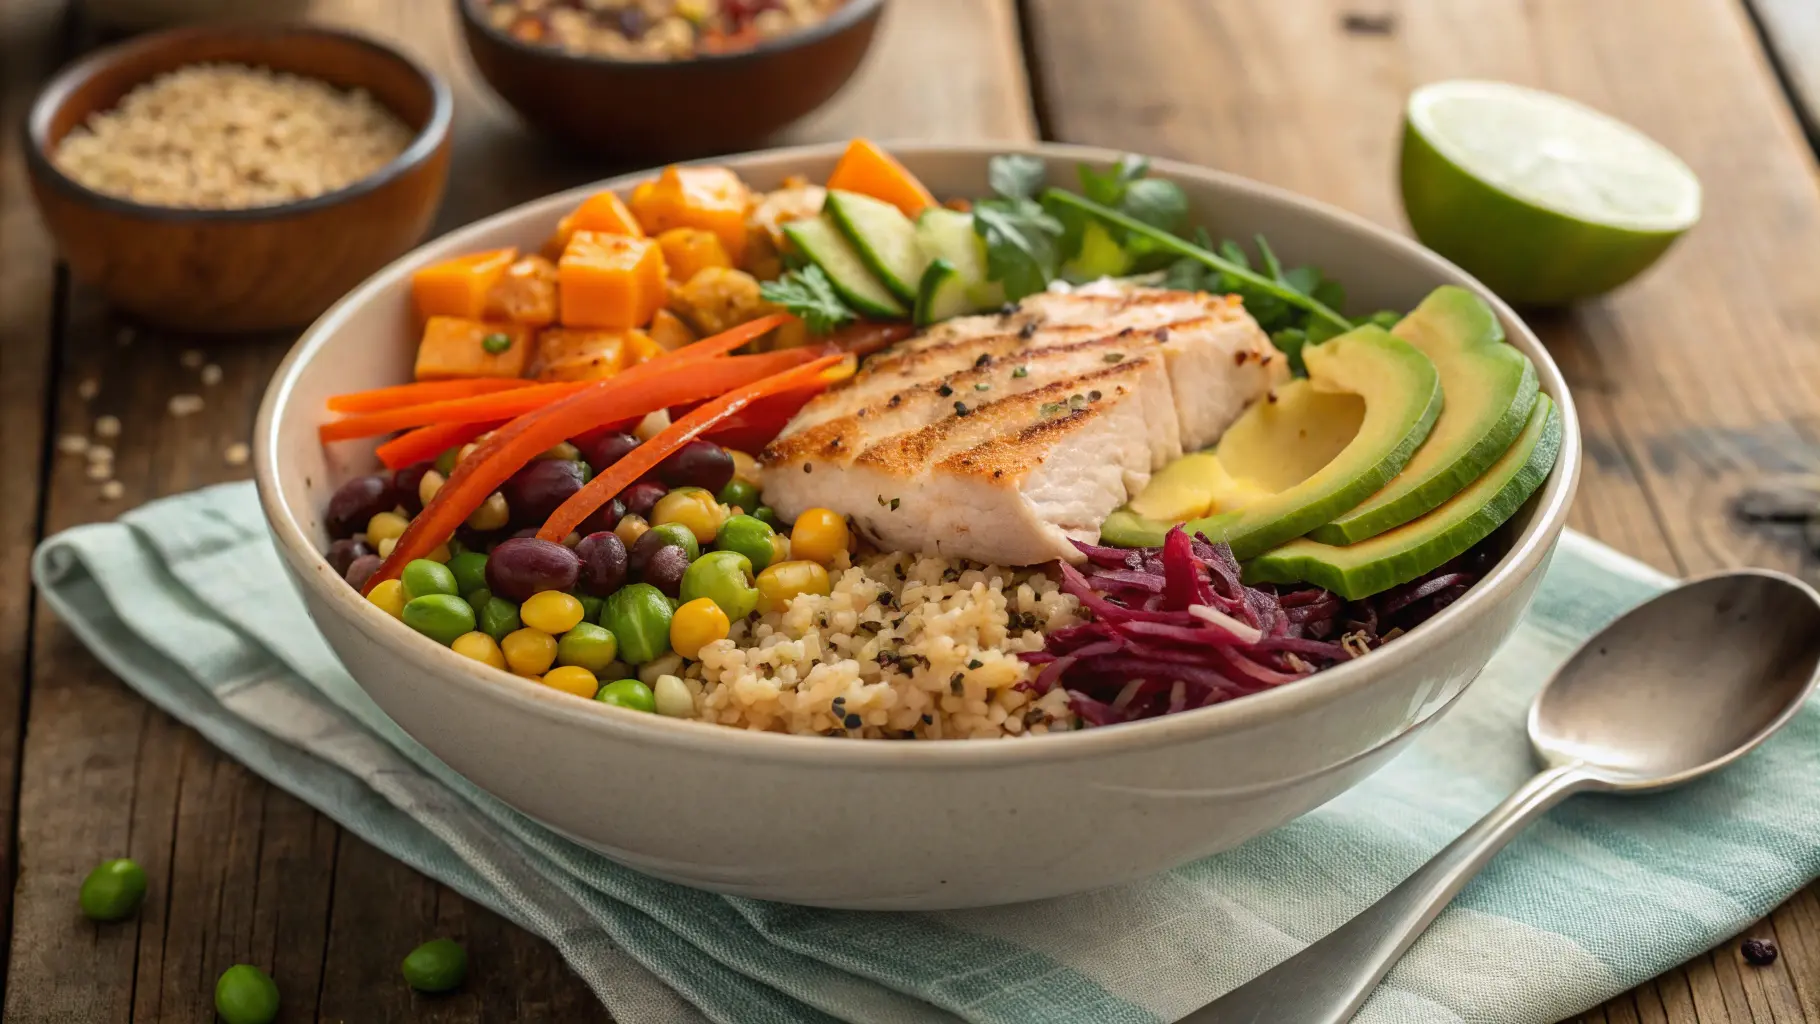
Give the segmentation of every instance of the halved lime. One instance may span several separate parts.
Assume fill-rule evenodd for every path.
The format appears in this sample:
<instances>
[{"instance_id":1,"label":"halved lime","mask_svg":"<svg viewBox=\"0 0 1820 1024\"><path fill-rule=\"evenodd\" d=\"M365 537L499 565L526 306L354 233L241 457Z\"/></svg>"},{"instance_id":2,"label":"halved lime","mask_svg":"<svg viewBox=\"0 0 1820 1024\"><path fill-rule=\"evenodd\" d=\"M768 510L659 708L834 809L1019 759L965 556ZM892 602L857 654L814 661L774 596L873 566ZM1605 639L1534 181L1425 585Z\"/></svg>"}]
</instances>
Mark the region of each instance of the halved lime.
<instances>
[{"instance_id":1,"label":"halved lime","mask_svg":"<svg viewBox=\"0 0 1820 1024\"><path fill-rule=\"evenodd\" d=\"M1608 291L1642 272L1700 218L1702 186L1691 170L1670 151L1630 126L1562 96L1506 83L1462 80L1430 84L1414 91L1406 106L1401 164L1401 187L1406 214L1418 238L1512 302L1549 306Z\"/></svg>"}]
</instances>

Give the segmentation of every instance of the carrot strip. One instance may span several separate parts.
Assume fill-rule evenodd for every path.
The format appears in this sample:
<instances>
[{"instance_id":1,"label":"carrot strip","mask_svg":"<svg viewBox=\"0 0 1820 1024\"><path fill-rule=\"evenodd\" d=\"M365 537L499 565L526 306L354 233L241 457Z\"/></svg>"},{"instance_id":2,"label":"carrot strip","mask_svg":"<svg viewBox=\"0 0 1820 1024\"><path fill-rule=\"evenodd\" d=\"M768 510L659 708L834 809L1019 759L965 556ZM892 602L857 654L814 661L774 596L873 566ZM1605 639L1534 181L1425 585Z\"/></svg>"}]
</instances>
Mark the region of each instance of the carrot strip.
<instances>
[{"instance_id":1,"label":"carrot strip","mask_svg":"<svg viewBox=\"0 0 1820 1024\"><path fill-rule=\"evenodd\" d=\"M417 428L378 446L375 454L387 468L395 470L436 457L449 448L466 444L499 425L504 421L481 421L483 422L439 424Z\"/></svg>"},{"instance_id":2,"label":"carrot strip","mask_svg":"<svg viewBox=\"0 0 1820 1024\"><path fill-rule=\"evenodd\" d=\"M479 378L417 382L331 396L326 403L327 410L344 413L372 413L437 401L465 398L522 388L534 385L535 381L519 378L485 377Z\"/></svg>"},{"instance_id":3,"label":"carrot strip","mask_svg":"<svg viewBox=\"0 0 1820 1024\"><path fill-rule=\"evenodd\" d=\"M717 399L703 404L612 465L598 470L595 477L561 504L537 533L541 539L560 541L603 504L652 469L678 448L761 398L815 380L823 370L847 358L845 354L833 353L729 391Z\"/></svg>"},{"instance_id":4,"label":"carrot strip","mask_svg":"<svg viewBox=\"0 0 1820 1024\"><path fill-rule=\"evenodd\" d=\"M469 423L509 419L535 410L586 387L586 382L562 382L544 384L464 398L428 402L394 409L351 415L319 425L319 438L325 443L379 435L405 429L435 424Z\"/></svg>"},{"instance_id":5,"label":"carrot strip","mask_svg":"<svg viewBox=\"0 0 1820 1024\"><path fill-rule=\"evenodd\" d=\"M406 563L425 555L452 536L456 528L502 483L538 454L557 443L608 422L634 419L656 410L742 386L771 372L788 356L799 363L814 356L814 352L789 350L748 357L717 358L789 320L779 313L744 324L630 368L613 377L582 384L581 389L518 417L493 432L477 451L459 463L441 490L410 523L364 589L367 593L380 582L398 577Z\"/></svg>"}]
</instances>

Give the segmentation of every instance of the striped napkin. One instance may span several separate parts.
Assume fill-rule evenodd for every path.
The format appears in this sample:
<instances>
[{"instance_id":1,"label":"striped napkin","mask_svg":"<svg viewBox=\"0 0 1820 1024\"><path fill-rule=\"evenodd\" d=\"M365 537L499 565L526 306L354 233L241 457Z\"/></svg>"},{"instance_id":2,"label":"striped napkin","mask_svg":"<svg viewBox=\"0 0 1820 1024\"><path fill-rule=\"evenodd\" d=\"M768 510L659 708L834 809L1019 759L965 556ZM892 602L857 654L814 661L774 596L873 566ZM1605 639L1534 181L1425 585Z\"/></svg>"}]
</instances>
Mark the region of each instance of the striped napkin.
<instances>
[{"instance_id":1,"label":"striped napkin","mask_svg":"<svg viewBox=\"0 0 1820 1024\"><path fill-rule=\"evenodd\" d=\"M273 549L251 484L231 484L155 502L110 523L78 527L43 542L33 572L48 601L97 656L131 686L257 772L384 850L550 940L623 1024L655 1022L1139 1022L1172 1021L1285 957L1366 907L1531 773L1521 721L1532 692L1582 637L1669 581L1579 535L1565 538L1529 618L1447 717L1381 773L1317 811L1232 851L1123 888L1007 908L930 914L838 913L718 896L647 878L553 835L457 776L393 724L356 686L313 628ZM1470 885L1389 976L1358 1019L1379 1024L1552 1024L1687 959L1738 931L1820 873L1820 711L1810 704L1783 734L1726 772L1673 793L1645 798L1577 797L1531 828Z\"/></svg>"}]
</instances>

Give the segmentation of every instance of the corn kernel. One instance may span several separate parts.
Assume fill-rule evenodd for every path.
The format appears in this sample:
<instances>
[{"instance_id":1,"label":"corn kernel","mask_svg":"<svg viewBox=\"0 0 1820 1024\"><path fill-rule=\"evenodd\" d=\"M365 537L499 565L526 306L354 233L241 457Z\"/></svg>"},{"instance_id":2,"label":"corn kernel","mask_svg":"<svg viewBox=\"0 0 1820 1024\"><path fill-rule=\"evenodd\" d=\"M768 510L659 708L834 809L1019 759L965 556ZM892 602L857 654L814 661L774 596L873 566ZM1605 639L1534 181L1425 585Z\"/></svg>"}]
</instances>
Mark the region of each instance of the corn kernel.
<instances>
[{"instance_id":1,"label":"corn kernel","mask_svg":"<svg viewBox=\"0 0 1820 1024\"><path fill-rule=\"evenodd\" d=\"M566 693L589 699L594 697L599 687L598 679L591 671L579 666L561 666L550 670L543 675L542 683Z\"/></svg>"},{"instance_id":2,"label":"corn kernel","mask_svg":"<svg viewBox=\"0 0 1820 1024\"><path fill-rule=\"evenodd\" d=\"M628 550L643 534L649 530L650 525L645 518L636 514L627 514L620 519L613 532Z\"/></svg>"},{"instance_id":3,"label":"corn kernel","mask_svg":"<svg viewBox=\"0 0 1820 1024\"><path fill-rule=\"evenodd\" d=\"M395 618L401 617L404 606L409 599L400 580L388 579L374 586L367 596L368 600Z\"/></svg>"},{"instance_id":4,"label":"corn kernel","mask_svg":"<svg viewBox=\"0 0 1820 1024\"><path fill-rule=\"evenodd\" d=\"M441 473L434 470L426 471L420 481L418 487L418 496L421 503L427 505L432 501L445 482L445 478Z\"/></svg>"},{"instance_id":5,"label":"corn kernel","mask_svg":"<svg viewBox=\"0 0 1820 1024\"><path fill-rule=\"evenodd\" d=\"M507 669L507 663L500 647L491 636L483 632L473 631L462 635L452 642L451 648L458 654L498 669Z\"/></svg>"},{"instance_id":6,"label":"corn kernel","mask_svg":"<svg viewBox=\"0 0 1820 1024\"><path fill-rule=\"evenodd\" d=\"M377 543L376 552L381 559L389 558L397 544L399 538L395 537L387 537L382 539Z\"/></svg>"},{"instance_id":7,"label":"corn kernel","mask_svg":"<svg viewBox=\"0 0 1820 1024\"><path fill-rule=\"evenodd\" d=\"M520 610L521 621L527 626L551 635L559 635L573 629L584 617L584 607L578 598L564 592L551 590L536 594L522 603Z\"/></svg>"},{"instance_id":8,"label":"corn kernel","mask_svg":"<svg viewBox=\"0 0 1820 1024\"><path fill-rule=\"evenodd\" d=\"M812 561L825 566L832 564L840 553L847 550L851 539L850 531L844 518L838 513L825 508L810 508L798 517L792 528L791 549L796 559Z\"/></svg>"},{"instance_id":9,"label":"corn kernel","mask_svg":"<svg viewBox=\"0 0 1820 1024\"><path fill-rule=\"evenodd\" d=\"M730 631L730 619L712 598L703 597L684 603L673 615L670 630L671 647L675 653L688 660L696 660L702 647L727 637Z\"/></svg>"},{"instance_id":10,"label":"corn kernel","mask_svg":"<svg viewBox=\"0 0 1820 1024\"><path fill-rule=\"evenodd\" d=\"M428 560L446 564L453 555L448 544L444 542L433 549L422 557Z\"/></svg>"},{"instance_id":11,"label":"corn kernel","mask_svg":"<svg viewBox=\"0 0 1820 1024\"><path fill-rule=\"evenodd\" d=\"M366 531L367 542L376 546L387 539L395 539L403 535L410 521L404 516L394 512L388 511L375 514L369 521Z\"/></svg>"},{"instance_id":12,"label":"corn kernel","mask_svg":"<svg viewBox=\"0 0 1820 1024\"><path fill-rule=\"evenodd\" d=\"M517 674L526 676L543 675L555 661L558 644L555 636L533 628L522 628L507 635L501 643L502 652L509 670Z\"/></svg>"}]
</instances>

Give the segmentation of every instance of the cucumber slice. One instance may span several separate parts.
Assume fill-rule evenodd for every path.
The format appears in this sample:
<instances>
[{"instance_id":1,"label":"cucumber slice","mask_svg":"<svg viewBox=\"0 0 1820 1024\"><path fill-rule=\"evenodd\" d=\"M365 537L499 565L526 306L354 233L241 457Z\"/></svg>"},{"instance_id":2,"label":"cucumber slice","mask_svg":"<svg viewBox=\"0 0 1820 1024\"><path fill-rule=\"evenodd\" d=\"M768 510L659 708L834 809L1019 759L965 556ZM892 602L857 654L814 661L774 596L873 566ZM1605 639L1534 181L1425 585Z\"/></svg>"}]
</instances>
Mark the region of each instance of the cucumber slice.
<instances>
[{"instance_id":1,"label":"cucumber slice","mask_svg":"<svg viewBox=\"0 0 1820 1024\"><path fill-rule=\"evenodd\" d=\"M832 189L827 196L825 208L875 276L895 295L905 301L914 301L928 260L918 244L914 225L896 206L864 195Z\"/></svg>"},{"instance_id":2,"label":"cucumber slice","mask_svg":"<svg viewBox=\"0 0 1820 1024\"><path fill-rule=\"evenodd\" d=\"M916 224L916 235L921 248L929 257L946 260L955 269L968 302L967 313L999 307L1005 301L1002 286L988 279L984 242L977 236L971 214L938 207L924 210Z\"/></svg>"},{"instance_id":3,"label":"cucumber slice","mask_svg":"<svg viewBox=\"0 0 1820 1024\"><path fill-rule=\"evenodd\" d=\"M791 242L811 261L820 266L844 301L857 311L868 316L886 318L902 318L910 312L891 292L874 277L855 248L825 214L818 218L799 220L785 224L782 229Z\"/></svg>"},{"instance_id":4,"label":"cucumber slice","mask_svg":"<svg viewBox=\"0 0 1820 1024\"><path fill-rule=\"evenodd\" d=\"M914 323L919 327L926 327L944 320L971 312L972 308L966 293L966 284L954 266L946 259L936 258L927 267L920 282L914 312Z\"/></svg>"}]
</instances>

